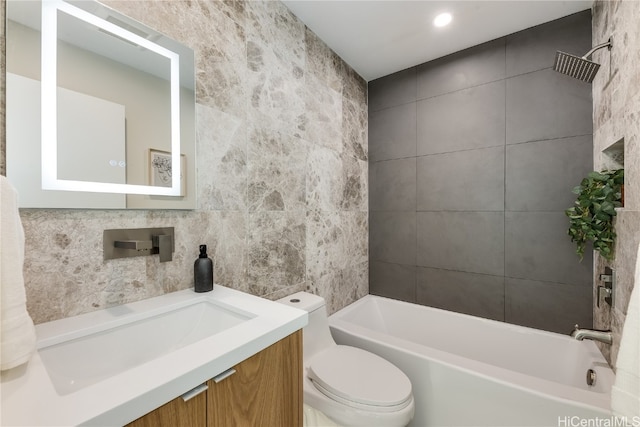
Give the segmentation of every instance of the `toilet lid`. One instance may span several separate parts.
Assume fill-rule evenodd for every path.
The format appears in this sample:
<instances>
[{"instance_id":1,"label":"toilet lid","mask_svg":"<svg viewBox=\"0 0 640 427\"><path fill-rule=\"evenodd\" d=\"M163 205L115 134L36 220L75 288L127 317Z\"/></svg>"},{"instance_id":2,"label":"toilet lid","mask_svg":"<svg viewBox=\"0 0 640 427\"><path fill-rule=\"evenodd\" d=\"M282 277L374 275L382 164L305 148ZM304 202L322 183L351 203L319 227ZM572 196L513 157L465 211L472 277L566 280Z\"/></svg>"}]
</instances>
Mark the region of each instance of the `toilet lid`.
<instances>
[{"instance_id":1,"label":"toilet lid","mask_svg":"<svg viewBox=\"0 0 640 427\"><path fill-rule=\"evenodd\" d=\"M370 352L350 346L337 345L331 347L314 358L309 366L308 375L316 387L323 393L334 399L347 404L353 403L361 405L375 406L381 409L385 407L404 407L409 403L412 391L411 383L407 376L398 368L386 360Z\"/></svg>"}]
</instances>

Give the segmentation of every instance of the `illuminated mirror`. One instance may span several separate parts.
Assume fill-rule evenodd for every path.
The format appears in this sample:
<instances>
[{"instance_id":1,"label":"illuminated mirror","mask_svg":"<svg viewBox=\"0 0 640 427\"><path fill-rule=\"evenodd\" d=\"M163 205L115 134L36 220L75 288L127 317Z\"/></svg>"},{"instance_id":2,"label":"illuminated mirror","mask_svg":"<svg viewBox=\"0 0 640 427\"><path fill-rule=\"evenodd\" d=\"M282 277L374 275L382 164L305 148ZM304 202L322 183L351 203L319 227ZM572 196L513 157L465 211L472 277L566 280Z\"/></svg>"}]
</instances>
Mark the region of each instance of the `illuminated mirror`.
<instances>
[{"instance_id":1,"label":"illuminated mirror","mask_svg":"<svg viewBox=\"0 0 640 427\"><path fill-rule=\"evenodd\" d=\"M195 209L195 108L193 51L157 32L96 2L51 0L41 1L9 0L7 6L7 174L20 193L20 207Z\"/></svg>"}]
</instances>

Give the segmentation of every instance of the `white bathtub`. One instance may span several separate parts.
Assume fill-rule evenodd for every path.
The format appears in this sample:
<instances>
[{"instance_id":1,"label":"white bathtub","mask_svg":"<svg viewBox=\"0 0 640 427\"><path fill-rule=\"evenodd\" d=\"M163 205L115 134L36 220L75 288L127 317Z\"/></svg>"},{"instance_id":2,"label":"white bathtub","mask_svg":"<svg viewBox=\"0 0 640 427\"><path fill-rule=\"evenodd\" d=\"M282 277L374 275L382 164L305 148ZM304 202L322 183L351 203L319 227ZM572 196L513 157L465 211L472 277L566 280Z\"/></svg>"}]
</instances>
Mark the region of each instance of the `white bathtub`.
<instances>
[{"instance_id":1,"label":"white bathtub","mask_svg":"<svg viewBox=\"0 0 640 427\"><path fill-rule=\"evenodd\" d=\"M568 427L578 425L603 425L610 417L610 391L615 375L592 341L577 341L567 336L369 295L330 316L329 321L332 334L337 343L363 348L386 358L405 372L411 378L416 405L416 414L411 426L541 426ZM586 372L592 368L597 374L595 386L586 385Z\"/></svg>"}]
</instances>

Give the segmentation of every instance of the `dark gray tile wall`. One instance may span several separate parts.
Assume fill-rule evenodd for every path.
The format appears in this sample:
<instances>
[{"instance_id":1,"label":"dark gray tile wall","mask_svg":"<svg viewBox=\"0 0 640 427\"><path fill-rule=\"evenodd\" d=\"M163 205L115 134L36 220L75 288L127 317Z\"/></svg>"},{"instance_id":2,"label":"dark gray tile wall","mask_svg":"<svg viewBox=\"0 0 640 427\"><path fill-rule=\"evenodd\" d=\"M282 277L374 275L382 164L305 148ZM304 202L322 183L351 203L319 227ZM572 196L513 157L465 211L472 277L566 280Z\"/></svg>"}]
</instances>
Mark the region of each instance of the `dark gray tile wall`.
<instances>
[{"instance_id":1,"label":"dark gray tile wall","mask_svg":"<svg viewBox=\"0 0 640 427\"><path fill-rule=\"evenodd\" d=\"M373 211L382 211L390 209L396 211L416 211L416 157L409 158L376 162L371 164L371 168L369 169L370 193L373 198L370 202L370 209Z\"/></svg>"},{"instance_id":2,"label":"dark gray tile wall","mask_svg":"<svg viewBox=\"0 0 640 427\"><path fill-rule=\"evenodd\" d=\"M443 153L504 145L505 125L505 85L504 80L457 91L431 98L417 101L417 156Z\"/></svg>"},{"instance_id":3,"label":"dark gray tile wall","mask_svg":"<svg viewBox=\"0 0 640 427\"><path fill-rule=\"evenodd\" d=\"M377 261L370 261L370 276L369 291L373 294L396 299L416 303L416 275L417 267L414 265L407 265Z\"/></svg>"},{"instance_id":4,"label":"dark gray tile wall","mask_svg":"<svg viewBox=\"0 0 640 427\"><path fill-rule=\"evenodd\" d=\"M508 322L566 334L570 333L576 323L581 324L580 319L588 320L592 318L592 301L591 292L585 292L585 285L574 285L507 278L505 278L505 315Z\"/></svg>"},{"instance_id":5,"label":"dark gray tile wall","mask_svg":"<svg viewBox=\"0 0 640 427\"><path fill-rule=\"evenodd\" d=\"M483 149L459 151L437 155L428 155L417 158L417 182L429 184L417 186L417 211L504 211L504 147L493 147Z\"/></svg>"},{"instance_id":6,"label":"dark gray tile wall","mask_svg":"<svg viewBox=\"0 0 640 427\"><path fill-rule=\"evenodd\" d=\"M396 159L416 156L416 139L417 135L416 124L416 104L415 102L392 107L377 111L369 111L370 122L369 127L369 157L372 162L383 160Z\"/></svg>"},{"instance_id":7,"label":"dark gray tile wall","mask_svg":"<svg viewBox=\"0 0 640 427\"><path fill-rule=\"evenodd\" d=\"M576 199L571 191L592 168L591 86L559 74L551 70L556 49L581 54L588 50L591 42L591 13L585 11L369 82L370 256L370 293L488 318L567 334L574 324L592 324L591 276L592 260L588 253L581 264L566 233L568 222L563 212Z\"/></svg>"},{"instance_id":8,"label":"dark gray tile wall","mask_svg":"<svg viewBox=\"0 0 640 427\"><path fill-rule=\"evenodd\" d=\"M506 132L508 144L560 138L571 136L592 134L592 118L591 95L590 87L577 79L568 79L565 75L555 72L551 68L513 77L506 80L507 89L506 96Z\"/></svg>"},{"instance_id":9,"label":"dark gray tile wall","mask_svg":"<svg viewBox=\"0 0 640 427\"><path fill-rule=\"evenodd\" d=\"M504 63L505 59L504 39L499 39L417 66L417 100L445 94L491 82L504 79L505 75Z\"/></svg>"},{"instance_id":10,"label":"dark gray tile wall","mask_svg":"<svg viewBox=\"0 0 640 427\"><path fill-rule=\"evenodd\" d=\"M591 35L585 36L585 13L579 13L511 35L506 39L507 47L506 77L510 77L552 67L555 57L553 53L558 50L580 56L587 52L591 47Z\"/></svg>"},{"instance_id":11,"label":"dark gray tile wall","mask_svg":"<svg viewBox=\"0 0 640 427\"><path fill-rule=\"evenodd\" d=\"M558 183L574 183L578 185L583 177L592 169L592 135L587 135L581 136L532 142L524 144L510 145L506 147L506 188L505 199L507 211L560 211L565 209L573 203L575 196L572 192L572 187L558 185Z\"/></svg>"},{"instance_id":12,"label":"dark gray tile wall","mask_svg":"<svg viewBox=\"0 0 640 427\"><path fill-rule=\"evenodd\" d=\"M500 212L488 212L466 211L462 212L448 211L430 212L417 212L417 265L427 267L486 274L499 275L504 275L504 214Z\"/></svg>"},{"instance_id":13,"label":"dark gray tile wall","mask_svg":"<svg viewBox=\"0 0 640 427\"><path fill-rule=\"evenodd\" d=\"M406 265L416 265L416 241L417 237L416 228L416 212L380 211L381 212L370 211L370 231L369 235L370 247L370 261L382 261Z\"/></svg>"},{"instance_id":14,"label":"dark gray tile wall","mask_svg":"<svg viewBox=\"0 0 640 427\"><path fill-rule=\"evenodd\" d=\"M505 272L508 277L537 280L587 286L591 285L592 260L589 254L585 253L585 259L579 264L575 251L575 246L566 235L568 220L562 211L548 212L507 212L505 214Z\"/></svg>"},{"instance_id":15,"label":"dark gray tile wall","mask_svg":"<svg viewBox=\"0 0 640 427\"><path fill-rule=\"evenodd\" d=\"M416 87L417 82L416 77L416 67L395 73L387 77L376 80L369 83L369 94L368 98L369 104L370 111L378 111L382 109L415 101L417 96Z\"/></svg>"},{"instance_id":16,"label":"dark gray tile wall","mask_svg":"<svg viewBox=\"0 0 640 427\"><path fill-rule=\"evenodd\" d=\"M504 277L440 269L418 267L416 296L418 303L434 307L497 320L504 320L504 312L502 308L505 296ZM447 284L446 292L442 291L442 284ZM473 294L473 298L468 297Z\"/></svg>"}]
</instances>

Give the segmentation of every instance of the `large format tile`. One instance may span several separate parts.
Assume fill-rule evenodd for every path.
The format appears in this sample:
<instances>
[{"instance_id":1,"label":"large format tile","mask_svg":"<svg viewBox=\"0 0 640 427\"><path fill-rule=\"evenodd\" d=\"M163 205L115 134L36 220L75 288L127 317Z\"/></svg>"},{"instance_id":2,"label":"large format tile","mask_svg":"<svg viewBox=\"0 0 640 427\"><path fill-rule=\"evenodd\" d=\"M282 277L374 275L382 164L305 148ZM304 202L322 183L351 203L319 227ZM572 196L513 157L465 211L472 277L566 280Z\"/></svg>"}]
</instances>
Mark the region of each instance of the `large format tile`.
<instances>
[{"instance_id":1,"label":"large format tile","mask_svg":"<svg viewBox=\"0 0 640 427\"><path fill-rule=\"evenodd\" d=\"M415 265L416 261L416 212L370 212L369 232L370 256L370 261L383 261L411 265Z\"/></svg>"},{"instance_id":2,"label":"large format tile","mask_svg":"<svg viewBox=\"0 0 640 427\"><path fill-rule=\"evenodd\" d=\"M640 256L639 248L640 238L640 211L630 211L625 208L618 212L616 223L616 231L618 235L615 247L615 263L614 265L616 278L615 305L614 310L626 316L631 295L634 286L640 286L635 284L636 266L638 257ZM596 277L600 274L604 273L604 267L595 272ZM602 285L602 281L596 281L596 286ZM603 262L601 263L606 265L609 263ZM604 307L608 307L605 303Z\"/></svg>"},{"instance_id":3,"label":"large format tile","mask_svg":"<svg viewBox=\"0 0 640 427\"><path fill-rule=\"evenodd\" d=\"M426 63L417 67L417 89L418 99L431 97L459 90L502 79L505 77L505 38L500 38Z\"/></svg>"},{"instance_id":4,"label":"large format tile","mask_svg":"<svg viewBox=\"0 0 640 427\"><path fill-rule=\"evenodd\" d=\"M248 70L246 84L251 97L246 105L247 120L258 127L281 131L288 134L302 137L307 113L306 97L307 91L305 85L304 75L295 68L287 73L286 69L254 71Z\"/></svg>"},{"instance_id":5,"label":"large format tile","mask_svg":"<svg viewBox=\"0 0 640 427\"><path fill-rule=\"evenodd\" d=\"M341 92L343 87L340 71L335 65L341 60L336 53L330 48L312 31L307 27L305 27L305 40L307 73L312 75L316 78L323 80L328 86L337 91Z\"/></svg>"},{"instance_id":6,"label":"large format tile","mask_svg":"<svg viewBox=\"0 0 640 427\"><path fill-rule=\"evenodd\" d=\"M342 180L342 193L339 202L340 210L345 211L356 211L363 212L368 209L368 161L358 160L348 155L342 154L341 159L343 166L342 171L343 175Z\"/></svg>"},{"instance_id":7,"label":"large format tile","mask_svg":"<svg viewBox=\"0 0 640 427\"><path fill-rule=\"evenodd\" d=\"M576 196L572 191L592 169L593 156L592 135L511 145L507 146L506 173L506 210L513 211L562 211L572 206Z\"/></svg>"},{"instance_id":8,"label":"large format tile","mask_svg":"<svg viewBox=\"0 0 640 427\"><path fill-rule=\"evenodd\" d=\"M506 140L508 144L590 134L592 133L592 122L591 113L592 109L591 86L576 79L571 79L550 69L543 70L506 79Z\"/></svg>"},{"instance_id":9,"label":"large format tile","mask_svg":"<svg viewBox=\"0 0 640 427\"><path fill-rule=\"evenodd\" d=\"M343 114L342 110L343 102L341 93L328 86L321 80L312 76L305 76L305 106L304 123L300 126L304 139L315 144L326 147L338 152L342 152L344 147L342 138L343 122L342 124Z\"/></svg>"},{"instance_id":10,"label":"large format tile","mask_svg":"<svg viewBox=\"0 0 640 427\"><path fill-rule=\"evenodd\" d=\"M307 292L311 292L324 298L326 303L327 314L330 315L361 298L368 294L368 262L364 262L341 270L336 270L329 272L321 277L308 280Z\"/></svg>"},{"instance_id":11,"label":"large format tile","mask_svg":"<svg viewBox=\"0 0 640 427\"><path fill-rule=\"evenodd\" d=\"M504 320L504 277L438 269L419 267L417 275L417 303L443 309L496 320Z\"/></svg>"},{"instance_id":12,"label":"large format tile","mask_svg":"<svg viewBox=\"0 0 640 427\"><path fill-rule=\"evenodd\" d=\"M354 102L368 110L368 82L354 70L342 59L336 56L336 62L334 65L339 71L342 83L342 95L346 98Z\"/></svg>"},{"instance_id":13,"label":"large format tile","mask_svg":"<svg viewBox=\"0 0 640 427\"><path fill-rule=\"evenodd\" d=\"M348 155L340 154L330 149L315 145L311 145L307 159L306 168L306 193L308 209L332 212L343 210L356 211L366 211L368 204L368 163Z\"/></svg>"},{"instance_id":14,"label":"large format tile","mask_svg":"<svg viewBox=\"0 0 640 427\"><path fill-rule=\"evenodd\" d=\"M546 330L563 334L569 334L576 323L585 328L592 328L592 296L590 287L564 284L506 278L506 293L505 320L510 323Z\"/></svg>"},{"instance_id":15,"label":"large format tile","mask_svg":"<svg viewBox=\"0 0 640 427\"><path fill-rule=\"evenodd\" d=\"M260 65L272 69L279 67L294 69L300 69L305 66L306 50L305 33L306 27L284 4L277 2L246 2L245 9L247 24L244 29L247 35L247 39L255 44L261 51ZM249 61L249 67L253 66Z\"/></svg>"},{"instance_id":16,"label":"large format tile","mask_svg":"<svg viewBox=\"0 0 640 427\"><path fill-rule=\"evenodd\" d=\"M341 270L360 263L368 262L368 216L366 212L315 212L309 211L306 217L306 276L308 280L315 280L333 271Z\"/></svg>"},{"instance_id":17,"label":"large format tile","mask_svg":"<svg viewBox=\"0 0 640 427\"><path fill-rule=\"evenodd\" d=\"M370 112L377 111L386 108L406 103L412 102L416 100L416 68L414 67L371 81L368 85L369 105Z\"/></svg>"},{"instance_id":18,"label":"large format tile","mask_svg":"<svg viewBox=\"0 0 640 427\"><path fill-rule=\"evenodd\" d=\"M391 160L373 163L370 166L370 192L369 196L370 208L373 212L382 210L391 211L416 211L416 158L409 158L407 159Z\"/></svg>"},{"instance_id":19,"label":"large format tile","mask_svg":"<svg viewBox=\"0 0 640 427\"><path fill-rule=\"evenodd\" d=\"M306 167L309 145L305 140L278 132L253 128L250 133L248 144L248 195L249 211L281 211L306 210Z\"/></svg>"},{"instance_id":20,"label":"large format tile","mask_svg":"<svg viewBox=\"0 0 640 427\"><path fill-rule=\"evenodd\" d=\"M495 275L504 275L504 216L502 212L417 212L417 219L417 265L427 267Z\"/></svg>"},{"instance_id":21,"label":"large format tile","mask_svg":"<svg viewBox=\"0 0 640 427\"><path fill-rule=\"evenodd\" d=\"M507 277L580 285L588 287L592 284L592 252L588 247L581 263L575 252L575 244L571 242L567 232L569 221L563 212L505 212L505 225L506 273Z\"/></svg>"},{"instance_id":22,"label":"large format tile","mask_svg":"<svg viewBox=\"0 0 640 427\"><path fill-rule=\"evenodd\" d=\"M424 155L503 145L505 140L505 81L499 81L436 97L418 101L417 106L417 155Z\"/></svg>"},{"instance_id":23,"label":"large format tile","mask_svg":"<svg viewBox=\"0 0 640 427\"><path fill-rule=\"evenodd\" d=\"M213 108L197 104L196 112L198 125L196 130L197 142L197 202L200 210L244 210L247 205L247 181L248 177L247 158L247 122Z\"/></svg>"},{"instance_id":24,"label":"large format tile","mask_svg":"<svg viewBox=\"0 0 640 427\"><path fill-rule=\"evenodd\" d=\"M587 10L507 36L506 51L506 67L507 77L552 67L555 59L555 54L557 50L580 56L584 55L591 47L591 11Z\"/></svg>"},{"instance_id":25,"label":"large format tile","mask_svg":"<svg viewBox=\"0 0 640 427\"><path fill-rule=\"evenodd\" d=\"M375 161L411 157L416 155L416 103L409 103L376 112L370 112L369 117L369 157L371 161Z\"/></svg>"},{"instance_id":26,"label":"large format tile","mask_svg":"<svg viewBox=\"0 0 640 427\"><path fill-rule=\"evenodd\" d=\"M376 261L370 263L369 282L370 294L416 303L416 265L405 265Z\"/></svg>"},{"instance_id":27,"label":"large format tile","mask_svg":"<svg viewBox=\"0 0 640 427\"><path fill-rule=\"evenodd\" d=\"M249 230L247 234L247 275L249 292L255 295L266 295L281 287L292 286L304 281L306 269L306 220L304 212L275 212L257 212L249 215Z\"/></svg>"},{"instance_id":28,"label":"large format tile","mask_svg":"<svg viewBox=\"0 0 640 427\"><path fill-rule=\"evenodd\" d=\"M307 158L305 183L306 182L307 209L334 212L339 210L344 166L339 153L325 147L312 145Z\"/></svg>"},{"instance_id":29,"label":"large format tile","mask_svg":"<svg viewBox=\"0 0 640 427\"><path fill-rule=\"evenodd\" d=\"M504 147L489 148L426 156L417 158L417 210L422 211L448 211L452 210L477 211L502 211L504 207Z\"/></svg>"},{"instance_id":30,"label":"large format tile","mask_svg":"<svg viewBox=\"0 0 640 427\"><path fill-rule=\"evenodd\" d=\"M342 134L343 154L349 155L364 161L368 160L368 114L366 106L360 105L343 95L342 104Z\"/></svg>"},{"instance_id":31,"label":"large format tile","mask_svg":"<svg viewBox=\"0 0 640 427\"><path fill-rule=\"evenodd\" d=\"M625 107L621 106L623 117L619 117L613 125L613 129L605 130L596 137L601 146L606 146L619 139L613 139L622 134L623 136L625 162L624 160L625 174L625 210L640 211L640 103L640 83L639 81L636 95L628 100ZM640 53L637 58L640 69Z\"/></svg>"},{"instance_id":32,"label":"large format tile","mask_svg":"<svg viewBox=\"0 0 640 427\"><path fill-rule=\"evenodd\" d=\"M251 44L247 42L246 35L244 28L233 20L228 18L218 11L210 15L215 19L215 24L202 22L195 22L186 15L182 16L183 22L171 19L173 25L184 28L176 31L189 33L183 29L189 27L195 32L212 32L206 37L189 35L190 42L186 44L192 46L195 52L196 92L196 101L200 104L212 107L238 117L246 117L246 101L248 93L245 83L247 76L247 49ZM119 2L118 6L125 4L140 9L141 17L147 17L153 8L145 7L144 3L134 2ZM166 11L160 21L170 22L169 16L175 17L174 13ZM151 27L171 36L169 28L156 27L151 24ZM211 47L225 45L224 50ZM136 6L136 3L144 6Z\"/></svg>"},{"instance_id":33,"label":"large format tile","mask_svg":"<svg viewBox=\"0 0 640 427\"><path fill-rule=\"evenodd\" d=\"M127 223L129 228L150 227L145 216L138 211L100 211L27 209L20 212L21 220L25 238L24 275L27 309L36 324L78 314L98 308L103 308L162 294L164 273L174 269L179 262L176 258L170 263L163 263L152 273L147 270L145 261L155 257L137 257L104 261L102 254L102 230L113 228L114 224ZM185 243L183 234L176 236L176 249ZM81 258L73 254L85 254ZM164 267L170 264L171 270Z\"/></svg>"}]
</instances>

